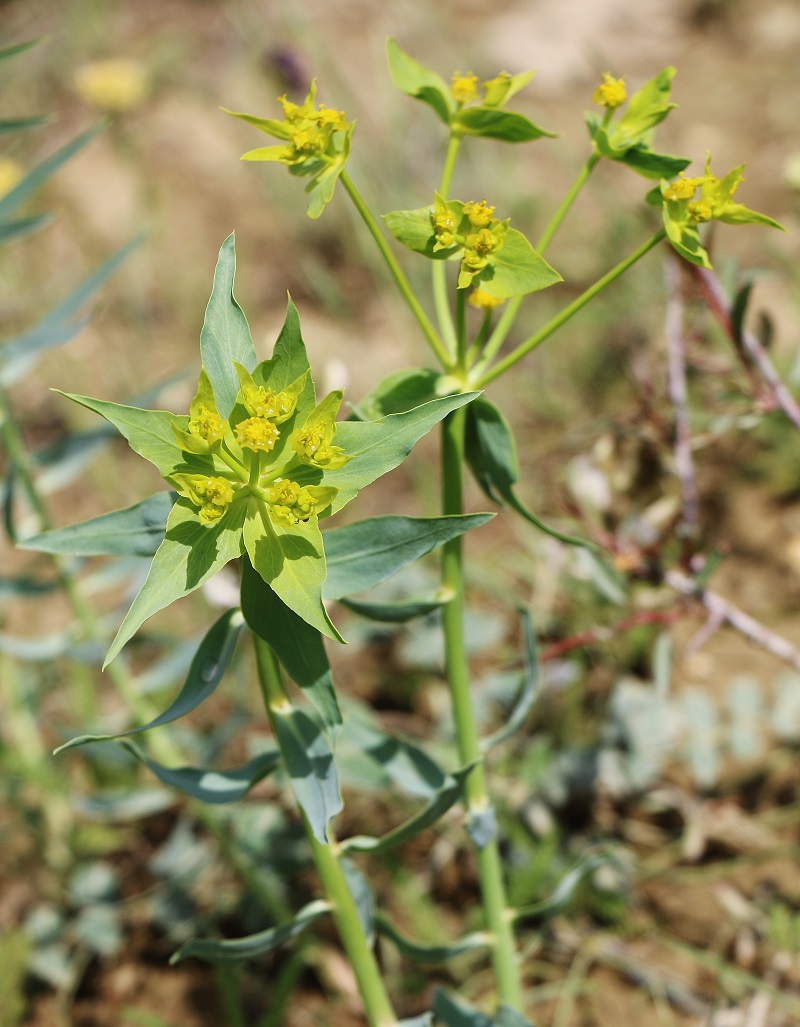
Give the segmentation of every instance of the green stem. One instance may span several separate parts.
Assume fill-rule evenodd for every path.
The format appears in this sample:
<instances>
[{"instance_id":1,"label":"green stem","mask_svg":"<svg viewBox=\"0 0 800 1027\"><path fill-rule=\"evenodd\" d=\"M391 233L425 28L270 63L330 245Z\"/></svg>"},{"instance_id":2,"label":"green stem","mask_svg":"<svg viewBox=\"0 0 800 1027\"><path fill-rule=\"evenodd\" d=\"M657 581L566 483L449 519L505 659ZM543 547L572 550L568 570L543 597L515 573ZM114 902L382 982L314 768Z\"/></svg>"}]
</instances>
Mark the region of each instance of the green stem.
<instances>
[{"instance_id":1,"label":"green stem","mask_svg":"<svg viewBox=\"0 0 800 1027\"><path fill-rule=\"evenodd\" d=\"M539 255L543 256L554 236L600 158L600 154L592 153L584 165L545 229L535 248ZM482 366L487 366L501 348L514 322L525 296L517 296L510 300L502 317L486 345Z\"/></svg>"},{"instance_id":2,"label":"green stem","mask_svg":"<svg viewBox=\"0 0 800 1027\"><path fill-rule=\"evenodd\" d=\"M487 362L485 358L473 370L473 385L477 388L482 388L503 374L531 351L548 338L596 296L619 277L665 238L665 230L661 229L627 258L618 264L536 332L495 365L491 370L484 372Z\"/></svg>"},{"instance_id":3,"label":"green stem","mask_svg":"<svg viewBox=\"0 0 800 1027\"><path fill-rule=\"evenodd\" d=\"M456 371L463 373L466 371L466 357L467 353L466 336L466 309L467 289L457 289L456 294Z\"/></svg>"},{"instance_id":4,"label":"green stem","mask_svg":"<svg viewBox=\"0 0 800 1027\"><path fill-rule=\"evenodd\" d=\"M447 261L432 261L432 289L440 332L450 353L454 355L456 351L456 333L449 301L447 278ZM446 200L450 190L454 168L461 141L461 135L451 134L449 141L438 192Z\"/></svg>"},{"instance_id":5,"label":"green stem","mask_svg":"<svg viewBox=\"0 0 800 1027\"><path fill-rule=\"evenodd\" d=\"M461 764L475 764L466 781L465 798L468 814L474 816L484 813L491 805L472 701L464 635L464 583L461 537L448 542L443 546L442 583L453 597L442 609L447 673L451 696ZM493 937L492 959L499 1000L517 1010L522 1012L522 988L512 920L508 906L497 839L493 838L482 848L475 850L485 919ZM461 409L449 415L443 423L443 514L463 514L463 474L465 411Z\"/></svg>"},{"instance_id":6,"label":"green stem","mask_svg":"<svg viewBox=\"0 0 800 1027\"><path fill-rule=\"evenodd\" d=\"M444 367L450 366L450 357L435 329L419 303L410 285L392 252L377 222L363 199L355 187L346 171L341 173L341 180L343 185L372 236L385 262L394 281L434 352Z\"/></svg>"},{"instance_id":7,"label":"green stem","mask_svg":"<svg viewBox=\"0 0 800 1027\"><path fill-rule=\"evenodd\" d=\"M492 317L491 310L486 309L480 328L474 340L466 354L466 366L470 368L478 357L487 339L491 325Z\"/></svg>"},{"instance_id":8,"label":"green stem","mask_svg":"<svg viewBox=\"0 0 800 1027\"><path fill-rule=\"evenodd\" d=\"M332 838L327 846L316 839L304 815L305 826L313 857L343 945L353 969L369 1022L372 1027L394 1027L398 1021L385 988L374 953L368 942L339 858L338 847ZM269 645L257 636L253 634L261 690L267 712L274 729L274 712L288 704L278 661Z\"/></svg>"}]
</instances>

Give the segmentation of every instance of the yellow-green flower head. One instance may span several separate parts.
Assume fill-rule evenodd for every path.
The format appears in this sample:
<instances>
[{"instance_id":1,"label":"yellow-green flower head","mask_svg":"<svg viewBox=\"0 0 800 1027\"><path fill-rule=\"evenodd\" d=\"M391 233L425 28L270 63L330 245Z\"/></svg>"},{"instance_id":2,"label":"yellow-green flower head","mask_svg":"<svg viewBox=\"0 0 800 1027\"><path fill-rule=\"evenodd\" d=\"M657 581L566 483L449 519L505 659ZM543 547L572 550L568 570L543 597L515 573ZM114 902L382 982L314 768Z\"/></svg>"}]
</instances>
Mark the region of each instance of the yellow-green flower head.
<instances>
[{"instance_id":1,"label":"yellow-green flower head","mask_svg":"<svg viewBox=\"0 0 800 1027\"><path fill-rule=\"evenodd\" d=\"M494 309L506 301L502 298L494 296L481 289L474 289L468 297L468 301L471 306L488 311Z\"/></svg>"},{"instance_id":2,"label":"yellow-green flower head","mask_svg":"<svg viewBox=\"0 0 800 1027\"><path fill-rule=\"evenodd\" d=\"M271 513L278 518L290 524L296 524L309 519L313 513L318 501L309 490L290 480L283 480L273 485L269 491L269 501Z\"/></svg>"},{"instance_id":3,"label":"yellow-green flower head","mask_svg":"<svg viewBox=\"0 0 800 1027\"><path fill-rule=\"evenodd\" d=\"M10 158L0 158L0 199L14 188L22 178L24 173L22 167L17 162Z\"/></svg>"},{"instance_id":4,"label":"yellow-green flower head","mask_svg":"<svg viewBox=\"0 0 800 1027\"><path fill-rule=\"evenodd\" d=\"M189 433L203 440L211 446L221 441L229 430L229 424L215 411L200 403L194 416L190 418L188 427Z\"/></svg>"},{"instance_id":5,"label":"yellow-green flower head","mask_svg":"<svg viewBox=\"0 0 800 1027\"><path fill-rule=\"evenodd\" d=\"M170 479L179 493L190 500L195 506L199 507L198 517L201 522L208 525L216 522L221 518L234 498L234 488L226 478L184 474L175 474Z\"/></svg>"},{"instance_id":6,"label":"yellow-green flower head","mask_svg":"<svg viewBox=\"0 0 800 1027\"><path fill-rule=\"evenodd\" d=\"M434 252L451 247L456 241L455 233L460 219L447 205L443 199L437 194L435 200L434 210L432 216L433 227L436 237Z\"/></svg>"},{"instance_id":7,"label":"yellow-green flower head","mask_svg":"<svg viewBox=\"0 0 800 1027\"><path fill-rule=\"evenodd\" d=\"M335 131L339 130L343 131L350 127L344 112L337 111L337 110L320 105L316 116L317 124L321 127L329 127Z\"/></svg>"},{"instance_id":8,"label":"yellow-green flower head","mask_svg":"<svg viewBox=\"0 0 800 1027\"><path fill-rule=\"evenodd\" d=\"M462 75L458 70L452 74L450 89L451 95L457 104L463 104L468 103L478 98L479 93L478 88L478 77L472 72Z\"/></svg>"},{"instance_id":9,"label":"yellow-green flower head","mask_svg":"<svg viewBox=\"0 0 800 1027\"><path fill-rule=\"evenodd\" d=\"M349 459L342 448L332 444L336 430L335 418L342 399L342 392L334 392L325 397L311 414L302 427L294 431L290 437L290 445L299 459L305 463L329 470L337 469L345 465Z\"/></svg>"},{"instance_id":10,"label":"yellow-green flower head","mask_svg":"<svg viewBox=\"0 0 800 1027\"><path fill-rule=\"evenodd\" d=\"M313 116L314 106L313 101L313 97L309 98L301 105L296 104L288 100L285 94L278 97L278 101L281 103L285 120L290 123L300 122Z\"/></svg>"},{"instance_id":11,"label":"yellow-green flower head","mask_svg":"<svg viewBox=\"0 0 800 1027\"><path fill-rule=\"evenodd\" d=\"M244 404L249 413L257 418L266 418L278 423L286 420L294 412L297 397L287 390L276 394L274 390L260 386L245 385L242 390Z\"/></svg>"},{"instance_id":12,"label":"yellow-green flower head","mask_svg":"<svg viewBox=\"0 0 800 1027\"><path fill-rule=\"evenodd\" d=\"M271 452L280 436L280 431L271 419L263 417L253 416L238 423L235 427L236 440L242 448L257 452Z\"/></svg>"},{"instance_id":13,"label":"yellow-green flower head","mask_svg":"<svg viewBox=\"0 0 800 1027\"><path fill-rule=\"evenodd\" d=\"M484 228L466 237L463 262L468 268L475 269L485 266L488 256L500 248L503 240L502 235L491 229Z\"/></svg>"},{"instance_id":14,"label":"yellow-green flower head","mask_svg":"<svg viewBox=\"0 0 800 1027\"><path fill-rule=\"evenodd\" d=\"M464 204L463 214L467 217L472 225L478 228L486 228L491 222L495 207L487 205L485 199L478 202L471 201Z\"/></svg>"},{"instance_id":15,"label":"yellow-green flower head","mask_svg":"<svg viewBox=\"0 0 800 1027\"><path fill-rule=\"evenodd\" d=\"M304 125L292 134L291 139L291 144L297 154L305 154L322 153L328 141L326 136L315 123Z\"/></svg>"},{"instance_id":16,"label":"yellow-green flower head","mask_svg":"<svg viewBox=\"0 0 800 1027\"><path fill-rule=\"evenodd\" d=\"M74 76L74 89L81 98L102 110L118 113L132 110L140 106L146 98L148 91L148 79L143 65L136 61L119 58L92 62L80 67Z\"/></svg>"},{"instance_id":17,"label":"yellow-green flower head","mask_svg":"<svg viewBox=\"0 0 800 1027\"><path fill-rule=\"evenodd\" d=\"M694 195L697 189L702 183L704 179L701 177L694 177L686 178L682 172L676 180L662 187L662 194L665 199L670 200L678 200L691 199Z\"/></svg>"},{"instance_id":18,"label":"yellow-green flower head","mask_svg":"<svg viewBox=\"0 0 800 1027\"><path fill-rule=\"evenodd\" d=\"M690 222L695 223L704 223L710 221L713 216L713 212L711 204L705 200L694 200L688 204L687 211Z\"/></svg>"},{"instance_id":19,"label":"yellow-green flower head","mask_svg":"<svg viewBox=\"0 0 800 1027\"><path fill-rule=\"evenodd\" d=\"M616 79L608 72L604 72L602 83L596 88L592 96L593 102L610 109L614 109L622 105L627 98L624 78Z\"/></svg>"}]
</instances>

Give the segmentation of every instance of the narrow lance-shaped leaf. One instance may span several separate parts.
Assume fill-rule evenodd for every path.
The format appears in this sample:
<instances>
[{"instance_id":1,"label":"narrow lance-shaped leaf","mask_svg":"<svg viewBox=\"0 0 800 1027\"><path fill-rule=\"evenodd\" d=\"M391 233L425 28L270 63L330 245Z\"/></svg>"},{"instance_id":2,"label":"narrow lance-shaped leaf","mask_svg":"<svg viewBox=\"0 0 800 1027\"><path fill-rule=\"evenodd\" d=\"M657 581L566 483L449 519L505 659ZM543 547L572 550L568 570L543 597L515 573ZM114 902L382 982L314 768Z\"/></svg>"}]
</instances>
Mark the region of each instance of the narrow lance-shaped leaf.
<instances>
[{"instance_id":1,"label":"narrow lance-shaped leaf","mask_svg":"<svg viewBox=\"0 0 800 1027\"><path fill-rule=\"evenodd\" d=\"M400 931L385 915L378 913L375 919L375 924L379 934L390 939L403 957L411 962L422 964L430 964L443 963L469 952L491 946L491 937L485 932L474 932L448 944L426 944L415 941Z\"/></svg>"},{"instance_id":2,"label":"narrow lance-shaped leaf","mask_svg":"<svg viewBox=\"0 0 800 1027\"><path fill-rule=\"evenodd\" d=\"M351 702L348 706L348 714L345 724L343 738L382 769L387 780L411 796L432 799L448 782L448 777L436 761L417 745L387 732L374 723L367 707L357 706Z\"/></svg>"},{"instance_id":3,"label":"narrow lance-shaped leaf","mask_svg":"<svg viewBox=\"0 0 800 1027\"><path fill-rule=\"evenodd\" d=\"M111 512L77 524L44 532L18 543L20 548L43 552L84 556L110 555L153 557L164 536L168 517L177 497L171 491L162 491L132 506Z\"/></svg>"},{"instance_id":4,"label":"narrow lance-shaped leaf","mask_svg":"<svg viewBox=\"0 0 800 1027\"><path fill-rule=\"evenodd\" d=\"M301 934L315 921L330 911L330 904L321 900L317 900L302 908L291 921L253 935L236 939L193 939L182 946L170 959L170 964L175 964L186 958L194 957L214 962L235 962L257 958L275 950Z\"/></svg>"},{"instance_id":5,"label":"narrow lance-shaped leaf","mask_svg":"<svg viewBox=\"0 0 800 1027\"><path fill-rule=\"evenodd\" d=\"M323 589L326 598L337 599L370 589L436 548L468 531L481 526L491 520L493 514L475 514L430 518L415 518L392 515L368 519L338 528L330 529L323 534L327 566L327 576Z\"/></svg>"},{"instance_id":6,"label":"narrow lance-shaped leaf","mask_svg":"<svg viewBox=\"0 0 800 1027\"><path fill-rule=\"evenodd\" d=\"M249 627L270 646L290 676L309 698L329 730L334 730L343 723L321 634L304 621L285 604L246 560L242 569L241 599L243 615Z\"/></svg>"},{"instance_id":7,"label":"narrow lance-shaped leaf","mask_svg":"<svg viewBox=\"0 0 800 1027\"><path fill-rule=\"evenodd\" d=\"M239 387L239 381L233 364L237 361L251 372L256 364L256 356L247 320L233 293L236 262L234 234L231 234L222 245L215 271L212 292L206 310L201 336L201 353L203 365L213 386L219 412L223 418L227 418L232 410Z\"/></svg>"},{"instance_id":8,"label":"narrow lance-shaped leaf","mask_svg":"<svg viewBox=\"0 0 800 1027\"><path fill-rule=\"evenodd\" d=\"M148 723L124 732L113 734L82 735L71 740L55 750L56 754L70 748L88 743L117 739L136 734L174 721L194 710L216 690L229 664L239 635L243 626L244 619L240 610L228 610L208 631L193 658L185 681L178 695L166 710Z\"/></svg>"},{"instance_id":9,"label":"narrow lance-shaped leaf","mask_svg":"<svg viewBox=\"0 0 800 1027\"><path fill-rule=\"evenodd\" d=\"M428 615L450 602L451 596L443 596L438 589L426 595L393 602L382 602L366 599L358 600L342 598L341 604L360 616L379 623L400 624Z\"/></svg>"},{"instance_id":10,"label":"narrow lance-shaped leaf","mask_svg":"<svg viewBox=\"0 0 800 1027\"><path fill-rule=\"evenodd\" d=\"M37 165L0 200L0 223L8 220L17 207L36 191L50 176L84 147L102 130L103 124L98 124L67 144L55 153Z\"/></svg>"},{"instance_id":11,"label":"narrow lance-shaped leaf","mask_svg":"<svg viewBox=\"0 0 800 1027\"><path fill-rule=\"evenodd\" d=\"M225 771L191 767L168 768L149 758L130 741L122 740L118 744L154 773L162 783L207 804L226 804L240 800L253 786L273 771L281 763L281 755L276 751L259 754L241 767Z\"/></svg>"},{"instance_id":12,"label":"narrow lance-shaped leaf","mask_svg":"<svg viewBox=\"0 0 800 1027\"><path fill-rule=\"evenodd\" d=\"M478 483L489 498L501 504L506 503L521 516L543 532L565 543L591 549L595 548L592 543L561 533L546 525L528 510L515 494L514 487L520 476L516 450L510 428L498 408L481 397L470 408L467 415L466 436L466 457L470 468Z\"/></svg>"},{"instance_id":13,"label":"narrow lance-shaped leaf","mask_svg":"<svg viewBox=\"0 0 800 1027\"><path fill-rule=\"evenodd\" d=\"M87 319L77 317L80 310L142 241L142 237L138 236L122 247L90 275L69 295L52 309L37 325L0 346L0 382L5 385L11 384L27 372L34 363L37 354L65 343L75 336L87 324Z\"/></svg>"},{"instance_id":14,"label":"narrow lance-shaped leaf","mask_svg":"<svg viewBox=\"0 0 800 1027\"><path fill-rule=\"evenodd\" d=\"M522 624L525 649L526 668L521 691L514 707L502 728L483 740L481 747L484 752L507 739L523 726L538 695L539 687L539 667L537 655L536 641L531 618L527 610L521 608L520 613Z\"/></svg>"},{"instance_id":15,"label":"narrow lance-shaped leaf","mask_svg":"<svg viewBox=\"0 0 800 1027\"><path fill-rule=\"evenodd\" d=\"M437 821L463 797L464 782L475 764L471 764L449 776L423 809L391 831L379 838L355 836L346 840L342 845L346 851L369 852L385 851L412 839Z\"/></svg>"},{"instance_id":16,"label":"narrow lance-shaped leaf","mask_svg":"<svg viewBox=\"0 0 800 1027\"><path fill-rule=\"evenodd\" d=\"M307 819L315 838L322 844L328 844L327 823L343 808L337 771L329 743L323 731L310 715L298 707L286 706L277 708L273 712L273 722L279 746L296 799Z\"/></svg>"}]
</instances>

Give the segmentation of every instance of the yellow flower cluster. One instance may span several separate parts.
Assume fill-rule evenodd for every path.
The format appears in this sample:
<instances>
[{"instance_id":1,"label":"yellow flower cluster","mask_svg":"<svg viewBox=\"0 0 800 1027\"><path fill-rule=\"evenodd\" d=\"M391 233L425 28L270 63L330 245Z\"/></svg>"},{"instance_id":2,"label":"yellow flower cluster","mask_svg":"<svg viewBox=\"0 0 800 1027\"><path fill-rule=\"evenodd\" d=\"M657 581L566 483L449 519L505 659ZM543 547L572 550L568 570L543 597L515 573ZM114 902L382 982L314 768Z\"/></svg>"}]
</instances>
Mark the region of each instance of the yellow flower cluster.
<instances>
[{"instance_id":1,"label":"yellow flower cluster","mask_svg":"<svg viewBox=\"0 0 800 1027\"><path fill-rule=\"evenodd\" d=\"M464 104L472 101L478 98L478 77L472 72L463 75L458 70L452 74L450 89L451 95L457 104Z\"/></svg>"},{"instance_id":2,"label":"yellow flower cluster","mask_svg":"<svg viewBox=\"0 0 800 1027\"><path fill-rule=\"evenodd\" d=\"M284 95L278 98L283 107L284 121L288 139L281 161L287 164L295 164L311 158L323 156L328 150L333 134L338 131L346 131L350 126L344 113L321 105L317 107L314 100L315 90L312 84L312 90L304 103L299 105L289 101Z\"/></svg>"},{"instance_id":3,"label":"yellow flower cluster","mask_svg":"<svg viewBox=\"0 0 800 1027\"><path fill-rule=\"evenodd\" d=\"M149 89L146 71L139 62L125 59L110 59L89 63L79 68L74 77L74 89L81 98L99 109L115 113L130 111L140 106L146 98Z\"/></svg>"},{"instance_id":4,"label":"yellow flower cluster","mask_svg":"<svg viewBox=\"0 0 800 1027\"><path fill-rule=\"evenodd\" d=\"M318 501L309 490L290 480L284 480L274 484L269 490L269 502L272 513L279 519L291 525L295 525L303 521L307 521L313 514Z\"/></svg>"},{"instance_id":5,"label":"yellow flower cluster","mask_svg":"<svg viewBox=\"0 0 800 1027\"><path fill-rule=\"evenodd\" d=\"M212 446L223 438L229 429L228 421L222 419L218 413L201 404L198 408L195 416L190 419L188 429L191 434L198 437Z\"/></svg>"},{"instance_id":6,"label":"yellow flower cluster","mask_svg":"<svg viewBox=\"0 0 800 1027\"><path fill-rule=\"evenodd\" d=\"M615 109L623 104L627 98L624 78L616 79L608 72L604 72L602 83L596 88L591 99L597 104L611 109Z\"/></svg>"}]
</instances>

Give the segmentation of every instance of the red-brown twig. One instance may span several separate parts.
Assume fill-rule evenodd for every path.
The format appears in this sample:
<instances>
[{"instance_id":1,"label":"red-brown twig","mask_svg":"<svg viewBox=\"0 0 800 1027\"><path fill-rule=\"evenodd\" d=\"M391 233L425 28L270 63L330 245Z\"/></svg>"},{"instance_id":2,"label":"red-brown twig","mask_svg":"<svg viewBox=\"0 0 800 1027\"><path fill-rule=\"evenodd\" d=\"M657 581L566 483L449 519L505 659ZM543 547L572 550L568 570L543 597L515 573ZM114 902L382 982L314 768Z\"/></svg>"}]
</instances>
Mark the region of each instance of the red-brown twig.
<instances>
[{"instance_id":1,"label":"red-brown twig","mask_svg":"<svg viewBox=\"0 0 800 1027\"><path fill-rule=\"evenodd\" d=\"M540 658L543 663L556 659L576 649L599 642L603 642L643 625L662 624L672 624L685 614L682 608L672 608L667 610L653 611L641 611L619 621L614 625L593 629L552 644L542 651Z\"/></svg>"}]
</instances>

